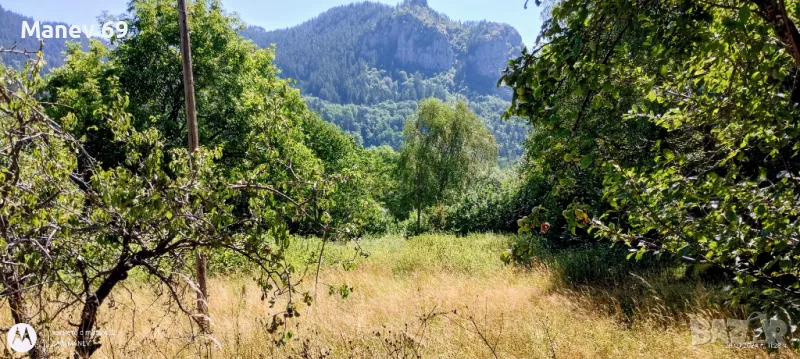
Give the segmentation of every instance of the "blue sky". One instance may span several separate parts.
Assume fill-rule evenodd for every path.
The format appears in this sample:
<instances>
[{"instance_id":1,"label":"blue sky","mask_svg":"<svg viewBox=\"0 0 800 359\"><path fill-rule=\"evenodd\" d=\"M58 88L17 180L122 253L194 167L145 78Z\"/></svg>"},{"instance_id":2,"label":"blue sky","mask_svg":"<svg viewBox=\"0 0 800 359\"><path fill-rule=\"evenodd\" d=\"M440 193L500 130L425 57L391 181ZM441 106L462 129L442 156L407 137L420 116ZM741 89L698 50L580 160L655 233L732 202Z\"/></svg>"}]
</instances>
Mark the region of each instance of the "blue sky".
<instances>
[{"instance_id":1,"label":"blue sky","mask_svg":"<svg viewBox=\"0 0 800 359\"><path fill-rule=\"evenodd\" d=\"M429 6L455 20L485 20L508 23L516 28L521 34L526 45L531 46L535 40L541 25L539 10L531 1L528 10L523 9L524 0L428 0ZM226 9L237 13L246 23L263 27L269 30L293 26L311 18L332 7L358 1L344 0L221 0ZM124 12L127 6L128 0L0 0L0 5L5 8L42 21L60 21L76 25L94 24L96 17L105 11L115 15ZM398 4L401 0L377 0L387 4Z\"/></svg>"}]
</instances>

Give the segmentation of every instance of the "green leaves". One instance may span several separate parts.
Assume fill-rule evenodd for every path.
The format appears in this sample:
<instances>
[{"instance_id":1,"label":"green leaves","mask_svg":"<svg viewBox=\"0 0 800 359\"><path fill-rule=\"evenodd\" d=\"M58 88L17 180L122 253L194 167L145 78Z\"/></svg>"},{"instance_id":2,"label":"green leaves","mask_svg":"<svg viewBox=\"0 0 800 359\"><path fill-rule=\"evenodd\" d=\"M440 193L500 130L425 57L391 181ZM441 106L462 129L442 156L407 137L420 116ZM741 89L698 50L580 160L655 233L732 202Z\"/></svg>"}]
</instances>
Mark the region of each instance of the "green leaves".
<instances>
[{"instance_id":1,"label":"green leaves","mask_svg":"<svg viewBox=\"0 0 800 359\"><path fill-rule=\"evenodd\" d=\"M347 197L334 197L352 180L362 175L344 166L336 169L334 157L352 150L352 140L338 132L316 126L298 92L277 76L270 51L259 49L238 37L234 19L228 17L216 1L190 2L191 21L202 148L191 154L186 151L180 64L177 52L177 9L167 1L135 1L127 18L138 30L111 51L95 42L88 53L73 45L65 66L54 70L45 87L35 71L25 78L0 66L0 141L3 160L0 164L0 221L11 226L2 240L16 245L7 247L0 255L22 271L20 277L40 279L19 287L79 293L102 303L117 284L126 279L134 267L166 286L185 282L193 265L194 251L199 247L249 264L266 297L274 304L278 295L297 292L298 269L287 263L285 251L297 227L310 228L331 238L350 238L350 227L340 228L353 218L342 214L335 223L330 212L338 201L346 203ZM95 328L94 312L82 317L85 327ZM298 316L291 298L286 305L287 318ZM54 104L43 110L40 97ZM361 209L346 208L345 213L362 213ZM177 291L165 291L181 301Z\"/></svg>"},{"instance_id":2,"label":"green leaves","mask_svg":"<svg viewBox=\"0 0 800 359\"><path fill-rule=\"evenodd\" d=\"M655 90L651 89L648 94L646 98L650 101L656 101L658 97L657 92L656 94Z\"/></svg>"},{"instance_id":3,"label":"green leaves","mask_svg":"<svg viewBox=\"0 0 800 359\"><path fill-rule=\"evenodd\" d=\"M747 23L750 19L751 11L749 7L749 5L743 5L739 10L739 20L742 24Z\"/></svg>"},{"instance_id":4,"label":"green leaves","mask_svg":"<svg viewBox=\"0 0 800 359\"><path fill-rule=\"evenodd\" d=\"M601 24L578 22L583 1L567 0L555 3L541 34L546 44L537 55L523 54L503 75L516 94L536 94L532 97L515 95L510 114L526 114L535 131L526 152L538 170L549 174L548 180L569 229L573 234L588 217L583 207L574 203L585 203L601 215L587 224L594 234L612 240L638 244L633 259L648 251L669 251L739 272L741 283L775 286L763 278L781 277L792 283L798 276L798 255L800 182L796 182L800 109L796 103L800 93L792 84L797 74L791 48L778 49L774 41L776 28L762 16L755 16L749 2L732 8L697 2L672 1L649 3L603 0L592 3L586 18L611 19ZM619 96L610 107L600 105L611 93ZM783 288L776 288L785 296L797 295Z\"/></svg>"},{"instance_id":5,"label":"green leaves","mask_svg":"<svg viewBox=\"0 0 800 359\"><path fill-rule=\"evenodd\" d=\"M664 150L662 153L662 154L667 161L672 161L675 157L675 153L669 150Z\"/></svg>"},{"instance_id":6,"label":"green leaves","mask_svg":"<svg viewBox=\"0 0 800 359\"><path fill-rule=\"evenodd\" d=\"M589 167L591 164L593 160L593 157L590 155L586 155L581 159L580 164L579 162L580 167L585 169Z\"/></svg>"}]
</instances>

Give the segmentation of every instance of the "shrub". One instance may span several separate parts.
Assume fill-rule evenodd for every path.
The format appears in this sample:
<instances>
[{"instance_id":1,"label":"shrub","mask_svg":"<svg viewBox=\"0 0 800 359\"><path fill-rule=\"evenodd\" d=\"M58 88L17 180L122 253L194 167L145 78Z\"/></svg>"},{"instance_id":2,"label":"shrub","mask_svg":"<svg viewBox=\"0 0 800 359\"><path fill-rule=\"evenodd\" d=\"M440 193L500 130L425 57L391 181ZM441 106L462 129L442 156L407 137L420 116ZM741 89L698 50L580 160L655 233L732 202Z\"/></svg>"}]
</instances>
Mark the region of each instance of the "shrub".
<instances>
[{"instance_id":1,"label":"shrub","mask_svg":"<svg viewBox=\"0 0 800 359\"><path fill-rule=\"evenodd\" d=\"M556 243L538 235L522 235L517 237L512 242L510 251L503 259L507 262L515 262L529 265L544 264L559 275L566 283L575 285L592 284L611 285L620 283L629 278L631 273L640 273L663 269L678 265L673 257L648 254L644 255L640 260L626 260L630 253L630 248L624 245L612 245L607 242L571 242L575 244L566 247L560 243Z\"/></svg>"}]
</instances>

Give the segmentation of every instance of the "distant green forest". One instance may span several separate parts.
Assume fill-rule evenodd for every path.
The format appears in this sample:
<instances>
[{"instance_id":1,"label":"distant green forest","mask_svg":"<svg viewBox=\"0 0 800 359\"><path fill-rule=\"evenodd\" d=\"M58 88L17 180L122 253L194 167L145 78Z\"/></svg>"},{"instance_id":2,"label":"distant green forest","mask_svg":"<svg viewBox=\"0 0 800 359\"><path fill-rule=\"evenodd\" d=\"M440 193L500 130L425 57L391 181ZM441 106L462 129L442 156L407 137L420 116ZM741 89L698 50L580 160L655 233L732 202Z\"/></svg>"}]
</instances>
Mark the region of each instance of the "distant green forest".
<instances>
[{"instance_id":1,"label":"distant green forest","mask_svg":"<svg viewBox=\"0 0 800 359\"><path fill-rule=\"evenodd\" d=\"M22 22L27 20L31 25L35 19L12 12L4 8L0 4L0 47L7 48L14 48L17 50L38 51L40 45L39 40L31 37L21 38ZM45 70L62 66L64 63L64 58L63 54L66 50L67 39L48 39L45 43L43 54L45 60L47 64ZM0 59L5 64L15 68L21 68L25 61L25 57L17 54L0 54ZM40 24L59 25L67 25L60 22L40 22ZM81 38L81 42L84 48L88 48L88 40Z\"/></svg>"},{"instance_id":2,"label":"distant green forest","mask_svg":"<svg viewBox=\"0 0 800 359\"><path fill-rule=\"evenodd\" d=\"M404 101L386 101L370 105L344 104L333 103L314 97L306 97L306 104L313 110L318 113L326 120L335 124L355 137L356 141L367 147L388 145L397 150L403 144L403 126L406 119L415 115L419 102L410 100ZM493 96L480 96L469 102L470 109L483 119L490 130L495 136L500 147L499 154L501 161L510 161L519 157L524 150L524 141L526 137L525 125L517 121L502 121L500 117L508 105L507 101Z\"/></svg>"}]
</instances>

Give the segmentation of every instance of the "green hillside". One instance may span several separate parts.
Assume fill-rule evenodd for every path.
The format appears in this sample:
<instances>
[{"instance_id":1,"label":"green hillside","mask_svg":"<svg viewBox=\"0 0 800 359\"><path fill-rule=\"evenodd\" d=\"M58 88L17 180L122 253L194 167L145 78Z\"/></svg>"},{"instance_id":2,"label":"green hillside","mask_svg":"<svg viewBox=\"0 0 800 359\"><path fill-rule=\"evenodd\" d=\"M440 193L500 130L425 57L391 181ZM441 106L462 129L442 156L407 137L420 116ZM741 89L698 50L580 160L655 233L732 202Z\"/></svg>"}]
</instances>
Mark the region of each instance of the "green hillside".
<instances>
[{"instance_id":1,"label":"green hillside","mask_svg":"<svg viewBox=\"0 0 800 359\"><path fill-rule=\"evenodd\" d=\"M35 51L39 49L39 40L31 37L22 38L21 35L23 21L27 21L30 25L35 21L33 18L21 15L3 8L0 4L0 47L7 49L14 48L17 50L24 50ZM46 39L43 51L44 58L47 63L45 70L61 66L64 62L63 52L66 51L66 39ZM26 59L25 55L3 53L5 54L0 54L0 59L5 64L19 69ZM41 26L47 24L53 26L66 24L58 22L40 22ZM80 39L84 47L88 46L88 41L84 39Z\"/></svg>"},{"instance_id":2,"label":"green hillside","mask_svg":"<svg viewBox=\"0 0 800 359\"><path fill-rule=\"evenodd\" d=\"M367 2L335 7L304 23L291 28L272 31L250 26L241 33L261 47L276 46L276 62L285 77L297 80L297 85L309 99L309 104L325 118L351 133L366 146L389 145L397 149L402 142L402 123L408 115L414 112L418 101L430 97L444 99L467 99L497 138L502 159L515 159L521 154L526 128L520 123L500 121L500 115L509 106L510 90L496 87L501 72L509 59L519 54L523 45L517 31L509 25L487 22L457 22L429 7L425 1L408 1L396 6Z\"/></svg>"}]
</instances>

